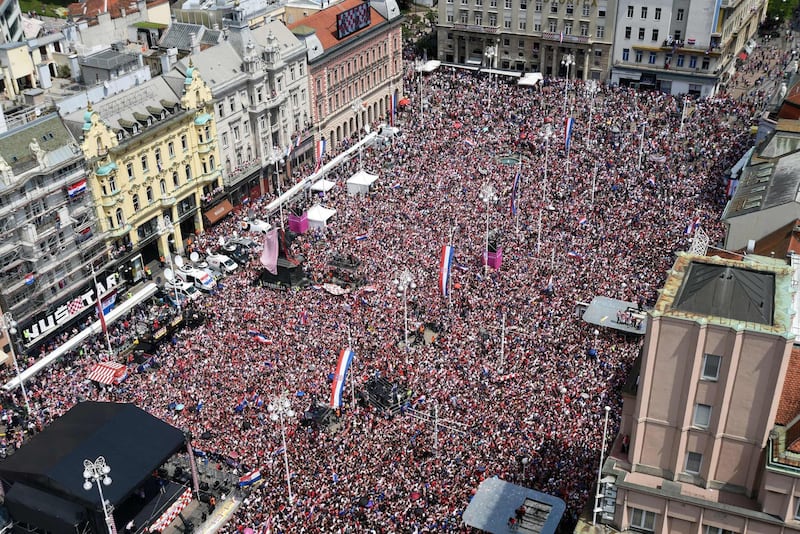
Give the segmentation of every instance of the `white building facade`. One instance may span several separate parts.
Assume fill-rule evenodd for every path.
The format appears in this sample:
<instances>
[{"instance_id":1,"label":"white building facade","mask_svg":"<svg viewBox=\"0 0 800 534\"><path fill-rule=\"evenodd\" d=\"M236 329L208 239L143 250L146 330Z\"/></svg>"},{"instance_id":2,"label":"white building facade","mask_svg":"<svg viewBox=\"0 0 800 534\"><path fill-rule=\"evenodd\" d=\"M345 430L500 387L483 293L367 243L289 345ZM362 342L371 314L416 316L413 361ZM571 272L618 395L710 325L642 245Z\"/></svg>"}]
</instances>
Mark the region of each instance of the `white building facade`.
<instances>
[{"instance_id":1,"label":"white building facade","mask_svg":"<svg viewBox=\"0 0 800 534\"><path fill-rule=\"evenodd\" d=\"M704 97L713 95L722 88L735 70L737 60L745 58L742 54L746 44L756 33L766 14L767 0L717 0L713 1L683 0L622 0L617 10L614 39L613 65L610 81L615 84L659 90L671 94L687 94Z\"/></svg>"}]
</instances>

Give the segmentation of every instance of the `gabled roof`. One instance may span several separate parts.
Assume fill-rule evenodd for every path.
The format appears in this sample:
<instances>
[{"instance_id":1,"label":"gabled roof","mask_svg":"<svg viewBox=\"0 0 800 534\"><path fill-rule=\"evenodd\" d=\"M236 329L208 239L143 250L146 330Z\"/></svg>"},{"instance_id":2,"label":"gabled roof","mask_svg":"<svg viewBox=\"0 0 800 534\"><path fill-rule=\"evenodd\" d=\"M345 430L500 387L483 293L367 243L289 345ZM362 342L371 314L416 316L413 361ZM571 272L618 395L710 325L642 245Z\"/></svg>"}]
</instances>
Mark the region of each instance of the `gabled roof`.
<instances>
[{"instance_id":1,"label":"gabled roof","mask_svg":"<svg viewBox=\"0 0 800 534\"><path fill-rule=\"evenodd\" d=\"M341 40L337 38L337 15L343 12L362 4L364 0L345 0L342 2L321 10L288 26L291 31L301 26L313 28L318 38L326 51L340 44L355 39L361 34L378 24L385 22L387 20L374 8L370 6L370 12L371 20L370 25L345 37Z\"/></svg>"},{"instance_id":2,"label":"gabled roof","mask_svg":"<svg viewBox=\"0 0 800 534\"><path fill-rule=\"evenodd\" d=\"M242 65L242 59L233 47L228 41L224 41L218 45L203 50L198 54L193 54L182 59L175 64L170 75L183 84L185 74L190 62L202 73L203 79L216 96L215 89L230 83L238 77L243 76Z\"/></svg>"},{"instance_id":3,"label":"gabled roof","mask_svg":"<svg viewBox=\"0 0 800 534\"><path fill-rule=\"evenodd\" d=\"M158 44L161 49L174 48L183 51L191 51L192 47L192 34L195 34L197 41L201 48L205 48L216 45L222 40L222 32L218 30L212 30L208 29L202 25L177 22L173 22L164 32Z\"/></svg>"},{"instance_id":4,"label":"gabled roof","mask_svg":"<svg viewBox=\"0 0 800 534\"><path fill-rule=\"evenodd\" d=\"M173 89L163 76L159 76L127 90L93 104L92 108L106 125L113 130L130 128L142 119L146 122L147 117L152 117L153 124L160 115L152 113L152 109L159 106L166 107L161 104L162 101L173 102L179 102L182 94ZM80 109L66 115L64 119L70 129L77 138L82 137L82 128L85 121L85 109ZM144 127L139 129L143 131Z\"/></svg>"},{"instance_id":5,"label":"gabled roof","mask_svg":"<svg viewBox=\"0 0 800 534\"><path fill-rule=\"evenodd\" d=\"M36 159L29 146L34 138L42 149L46 154L56 152L65 147L69 147L76 142L58 115L54 113L47 115L28 123L21 127L13 129L0 135L0 154L17 174L23 172L36 165ZM48 160L49 165L57 163Z\"/></svg>"}]
</instances>

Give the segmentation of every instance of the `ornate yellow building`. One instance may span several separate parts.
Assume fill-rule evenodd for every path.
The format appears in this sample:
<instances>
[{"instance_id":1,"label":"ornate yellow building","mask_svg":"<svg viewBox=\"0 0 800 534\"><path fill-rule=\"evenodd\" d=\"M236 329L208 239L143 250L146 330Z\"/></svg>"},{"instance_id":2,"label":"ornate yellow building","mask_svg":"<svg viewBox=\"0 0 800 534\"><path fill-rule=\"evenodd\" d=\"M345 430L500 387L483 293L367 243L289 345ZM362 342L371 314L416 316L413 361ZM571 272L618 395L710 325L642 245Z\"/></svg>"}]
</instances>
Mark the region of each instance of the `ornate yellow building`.
<instances>
[{"instance_id":1,"label":"ornate yellow building","mask_svg":"<svg viewBox=\"0 0 800 534\"><path fill-rule=\"evenodd\" d=\"M199 209L201 197L222 186L216 126L213 116L211 91L191 63L183 80L159 77L65 117L65 122L76 130L90 170L89 179L100 226L121 274L132 282L142 278L144 264L174 252L183 253L195 233L204 229Z\"/></svg>"}]
</instances>

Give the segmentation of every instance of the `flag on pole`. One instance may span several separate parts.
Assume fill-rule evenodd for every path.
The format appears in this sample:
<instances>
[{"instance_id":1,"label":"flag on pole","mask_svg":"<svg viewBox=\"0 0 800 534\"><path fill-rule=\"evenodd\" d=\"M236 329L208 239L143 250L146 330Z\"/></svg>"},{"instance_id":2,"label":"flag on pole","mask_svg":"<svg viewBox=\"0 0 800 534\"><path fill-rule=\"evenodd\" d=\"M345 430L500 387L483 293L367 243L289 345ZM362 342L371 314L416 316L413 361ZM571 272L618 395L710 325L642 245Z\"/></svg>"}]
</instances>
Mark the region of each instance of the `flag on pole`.
<instances>
[{"instance_id":1,"label":"flag on pole","mask_svg":"<svg viewBox=\"0 0 800 534\"><path fill-rule=\"evenodd\" d=\"M440 259L439 287L442 295L446 297L449 291L449 281L453 262L454 250L450 244L442 247Z\"/></svg>"},{"instance_id":2,"label":"flag on pole","mask_svg":"<svg viewBox=\"0 0 800 534\"><path fill-rule=\"evenodd\" d=\"M570 147L571 137L574 123L574 119L572 117L568 117L565 121L565 151L569 151Z\"/></svg>"},{"instance_id":3,"label":"flag on pole","mask_svg":"<svg viewBox=\"0 0 800 534\"><path fill-rule=\"evenodd\" d=\"M321 168L323 159L326 149L326 141L323 137L317 142L316 153L316 163L315 172Z\"/></svg>"},{"instance_id":4,"label":"flag on pole","mask_svg":"<svg viewBox=\"0 0 800 534\"><path fill-rule=\"evenodd\" d=\"M239 484L238 482L239 487L248 486L253 484L261 480L262 476L261 475L260 470L256 469L246 474L239 478Z\"/></svg>"},{"instance_id":5,"label":"flag on pole","mask_svg":"<svg viewBox=\"0 0 800 534\"><path fill-rule=\"evenodd\" d=\"M390 99L390 126L394 126L395 122L395 118L397 106L397 93L393 93Z\"/></svg>"},{"instance_id":6,"label":"flag on pole","mask_svg":"<svg viewBox=\"0 0 800 534\"><path fill-rule=\"evenodd\" d=\"M354 357L354 353L350 347L341 350L337 364L332 387L330 403L331 408L337 409L341 407L342 403L342 399L347 373Z\"/></svg>"},{"instance_id":7,"label":"flag on pole","mask_svg":"<svg viewBox=\"0 0 800 534\"><path fill-rule=\"evenodd\" d=\"M510 204L510 208L512 216L516 215L517 209L517 200L518 190L520 178L520 173L518 170L512 184L511 197Z\"/></svg>"},{"instance_id":8,"label":"flag on pole","mask_svg":"<svg viewBox=\"0 0 800 534\"><path fill-rule=\"evenodd\" d=\"M262 265L272 274L277 274L278 244L278 238L277 229L273 228L264 236L263 247L260 259Z\"/></svg>"}]
</instances>

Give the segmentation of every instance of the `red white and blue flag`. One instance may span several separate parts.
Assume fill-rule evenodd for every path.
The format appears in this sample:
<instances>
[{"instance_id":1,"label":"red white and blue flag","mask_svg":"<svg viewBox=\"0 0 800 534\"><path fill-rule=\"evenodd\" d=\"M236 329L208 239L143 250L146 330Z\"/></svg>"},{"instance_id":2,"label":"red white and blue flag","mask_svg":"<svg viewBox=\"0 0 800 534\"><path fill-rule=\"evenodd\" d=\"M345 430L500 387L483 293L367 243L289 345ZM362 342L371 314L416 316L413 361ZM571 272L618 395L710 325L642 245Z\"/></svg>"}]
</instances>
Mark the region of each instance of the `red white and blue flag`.
<instances>
[{"instance_id":1,"label":"red white and blue flag","mask_svg":"<svg viewBox=\"0 0 800 534\"><path fill-rule=\"evenodd\" d=\"M574 251L568 251L567 254L568 257L575 259L583 259L583 255L578 252Z\"/></svg>"},{"instance_id":2,"label":"red white and blue flag","mask_svg":"<svg viewBox=\"0 0 800 534\"><path fill-rule=\"evenodd\" d=\"M451 268L453 263L454 251L453 247L450 245L442 246L440 261L439 288L442 296L447 296L449 292L449 284L451 273Z\"/></svg>"},{"instance_id":3,"label":"red white and blue flag","mask_svg":"<svg viewBox=\"0 0 800 534\"><path fill-rule=\"evenodd\" d=\"M583 225L587 223L588 221L587 217L585 216L583 216L578 219L578 223L579 225Z\"/></svg>"},{"instance_id":4,"label":"red white and blue flag","mask_svg":"<svg viewBox=\"0 0 800 534\"><path fill-rule=\"evenodd\" d=\"M334 409L340 408L342 404L342 400L346 379L347 373L354 357L354 351L349 347L341 350L336 367L331 393L330 406Z\"/></svg>"},{"instance_id":5,"label":"red white and blue flag","mask_svg":"<svg viewBox=\"0 0 800 534\"><path fill-rule=\"evenodd\" d=\"M85 179L83 179L69 186L67 191L69 197L74 197L86 191L87 189L87 183Z\"/></svg>"},{"instance_id":6,"label":"red white and blue flag","mask_svg":"<svg viewBox=\"0 0 800 534\"><path fill-rule=\"evenodd\" d=\"M512 215L516 215L517 209L517 199L520 177L520 173L521 172L517 171L512 186L510 205L511 213Z\"/></svg>"},{"instance_id":7,"label":"red white and blue flag","mask_svg":"<svg viewBox=\"0 0 800 534\"><path fill-rule=\"evenodd\" d=\"M262 478L260 470L256 469L240 477L238 485L241 487L251 485L261 480Z\"/></svg>"},{"instance_id":8,"label":"red white and blue flag","mask_svg":"<svg viewBox=\"0 0 800 534\"><path fill-rule=\"evenodd\" d=\"M323 159L326 151L326 140L323 138L317 142L316 155L316 165L315 172L321 168Z\"/></svg>"},{"instance_id":9,"label":"red white and blue flag","mask_svg":"<svg viewBox=\"0 0 800 534\"><path fill-rule=\"evenodd\" d=\"M687 235L691 235L700 225L700 217L696 217L688 223L685 229L685 234Z\"/></svg>"},{"instance_id":10,"label":"red white and blue flag","mask_svg":"<svg viewBox=\"0 0 800 534\"><path fill-rule=\"evenodd\" d=\"M253 330L248 330L247 333L256 341L263 344L272 344L272 340L266 337L263 333Z\"/></svg>"},{"instance_id":11,"label":"red white and blue flag","mask_svg":"<svg viewBox=\"0 0 800 534\"><path fill-rule=\"evenodd\" d=\"M569 151L570 147L572 131L573 130L574 120L572 117L567 117L565 123L565 133L564 131L565 139L565 150Z\"/></svg>"}]
</instances>

